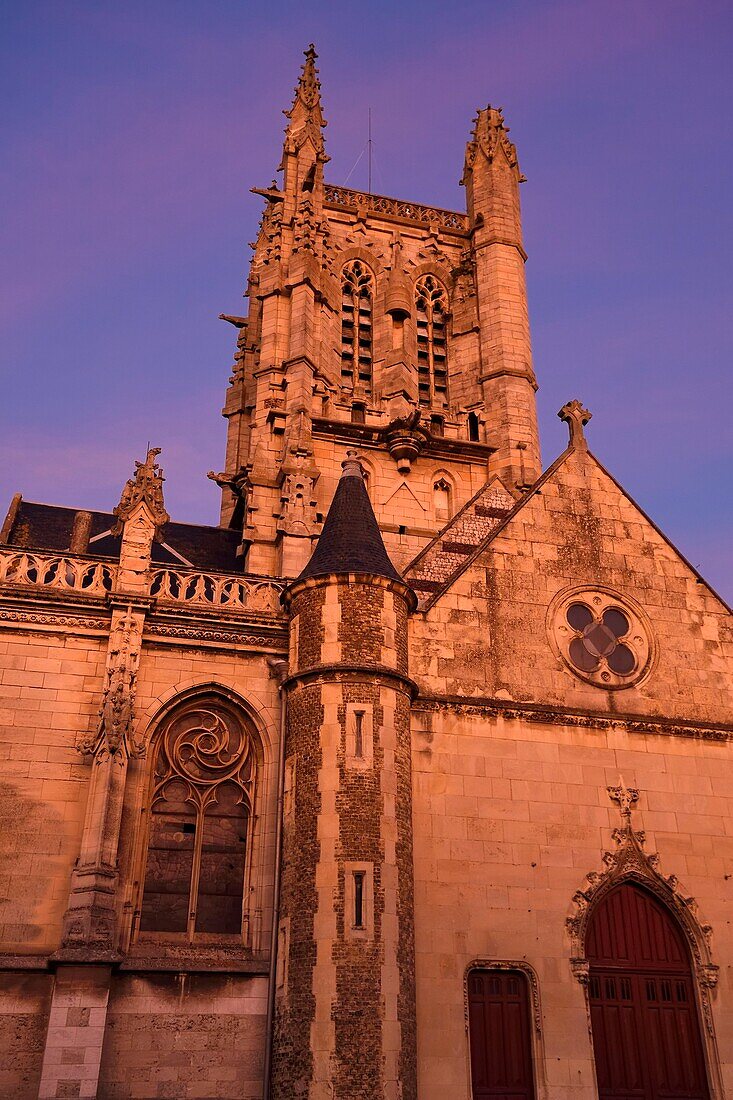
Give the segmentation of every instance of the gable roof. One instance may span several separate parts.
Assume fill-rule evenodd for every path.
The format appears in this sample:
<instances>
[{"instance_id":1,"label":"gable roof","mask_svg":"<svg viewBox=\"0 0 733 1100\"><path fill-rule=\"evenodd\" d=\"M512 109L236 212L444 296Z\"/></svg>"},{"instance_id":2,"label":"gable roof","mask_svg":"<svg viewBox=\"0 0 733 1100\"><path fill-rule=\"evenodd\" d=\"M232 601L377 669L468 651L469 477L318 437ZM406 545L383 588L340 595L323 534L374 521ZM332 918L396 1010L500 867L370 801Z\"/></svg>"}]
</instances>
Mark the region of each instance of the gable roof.
<instances>
[{"instance_id":1,"label":"gable roof","mask_svg":"<svg viewBox=\"0 0 733 1100\"><path fill-rule=\"evenodd\" d=\"M242 536L235 530L219 527L171 522L165 525L161 538L154 541L152 551L152 562L157 563L227 573L241 572L241 559L237 555ZM62 552L68 552L76 509L30 502L21 499L11 520L6 545L20 548ZM90 542L85 555L112 558L119 558L121 538L110 533L116 519L112 513L92 511Z\"/></svg>"},{"instance_id":2,"label":"gable roof","mask_svg":"<svg viewBox=\"0 0 733 1100\"><path fill-rule=\"evenodd\" d=\"M438 577L432 582L428 574L421 583L420 575L425 573L425 559L441 543L450 549L451 536L459 527L459 522L464 514L490 487L491 483L487 483L450 522L436 538L405 569L405 579L420 597L418 610L427 612L490 545L495 538L506 528L572 454L577 453L574 447L568 446L546 470L529 490L486 531L484 537L455 560L454 567L442 577ZM730 607L606 468L586 447L583 452L609 479L622 495L629 501L642 517L729 613Z\"/></svg>"}]
</instances>

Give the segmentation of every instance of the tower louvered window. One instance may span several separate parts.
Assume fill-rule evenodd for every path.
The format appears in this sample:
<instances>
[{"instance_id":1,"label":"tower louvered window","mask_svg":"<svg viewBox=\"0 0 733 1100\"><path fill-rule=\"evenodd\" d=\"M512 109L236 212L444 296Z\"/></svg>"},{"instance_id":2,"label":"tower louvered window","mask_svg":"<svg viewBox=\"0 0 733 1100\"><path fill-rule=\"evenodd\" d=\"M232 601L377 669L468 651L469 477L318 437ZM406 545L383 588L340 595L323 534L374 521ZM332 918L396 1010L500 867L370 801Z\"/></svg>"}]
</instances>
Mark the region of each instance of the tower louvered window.
<instances>
[{"instance_id":1,"label":"tower louvered window","mask_svg":"<svg viewBox=\"0 0 733 1100\"><path fill-rule=\"evenodd\" d=\"M446 323L447 307L447 294L441 283L433 275L425 275L416 283L416 309L419 403L429 407L447 405L448 391L447 327Z\"/></svg>"},{"instance_id":2,"label":"tower louvered window","mask_svg":"<svg viewBox=\"0 0 733 1100\"><path fill-rule=\"evenodd\" d=\"M342 364L341 373L343 386L349 388L360 387L370 393L372 385L373 340L372 329L372 315L374 282L371 270L358 258L345 265L342 272Z\"/></svg>"}]
</instances>

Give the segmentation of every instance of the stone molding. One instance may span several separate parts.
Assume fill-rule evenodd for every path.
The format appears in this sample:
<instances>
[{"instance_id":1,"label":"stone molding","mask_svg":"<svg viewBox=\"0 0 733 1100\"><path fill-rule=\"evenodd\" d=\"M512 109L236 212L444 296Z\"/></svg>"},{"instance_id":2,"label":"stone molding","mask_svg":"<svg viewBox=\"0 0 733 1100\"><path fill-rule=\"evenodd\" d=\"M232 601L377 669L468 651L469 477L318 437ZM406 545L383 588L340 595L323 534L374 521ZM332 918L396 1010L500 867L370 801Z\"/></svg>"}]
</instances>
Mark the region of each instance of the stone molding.
<instances>
[{"instance_id":1,"label":"stone molding","mask_svg":"<svg viewBox=\"0 0 733 1100\"><path fill-rule=\"evenodd\" d=\"M722 742L733 740L733 725L727 724L702 723L684 719L680 720L648 717L617 712L612 715L598 712L533 703L508 701L489 697L473 697L468 700L459 696L427 695L421 693L413 704L413 710L428 712L452 711L480 717L496 717L555 725L584 726L600 729L622 729L630 732L666 734Z\"/></svg>"},{"instance_id":2,"label":"stone molding","mask_svg":"<svg viewBox=\"0 0 733 1100\"><path fill-rule=\"evenodd\" d=\"M292 687L299 683L309 682L324 683L362 682L366 679L373 684L384 684L405 694L414 700L418 689L414 681L394 668L378 665L352 665L340 663L336 664L322 664L290 674L283 682L283 687Z\"/></svg>"},{"instance_id":3,"label":"stone molding","mask_svg":"<svg viewBox=\"0 0 733 1100\"><path fill-rule=\"evenodd\" d=\"M472 970L519 971L525 976L529 987L533 1026L536 1036L542 1036L542 1017L538 979L534 968L524 960L500 960L480 957L473 960L466 966L464 974L464 1020L466 1032L469 1028L468 985L468 976Z\"/></svg>"}]
</instances>

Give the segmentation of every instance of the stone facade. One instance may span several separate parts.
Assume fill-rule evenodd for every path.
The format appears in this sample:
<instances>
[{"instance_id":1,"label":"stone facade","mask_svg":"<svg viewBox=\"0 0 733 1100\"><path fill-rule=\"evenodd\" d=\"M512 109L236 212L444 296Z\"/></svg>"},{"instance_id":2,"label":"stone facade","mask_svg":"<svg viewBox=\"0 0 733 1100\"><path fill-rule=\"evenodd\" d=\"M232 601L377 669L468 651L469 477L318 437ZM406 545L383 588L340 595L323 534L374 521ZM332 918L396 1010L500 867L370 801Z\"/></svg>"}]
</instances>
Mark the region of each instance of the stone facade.
<instances>
[{"instance_id":1,"label":"stone facade","mask_svg":"<svg viewBox=\"0 0 733 1100\"><path fill-rule=\"evenodd\" d=\"M228 430L219 527L194 527L167 516L157 449L137 464L116 508L105 514L13 501L0 535L0 1097L207 1098L470 1100L479 1088L468 974L509 973L525 992L531 1087L516 1095L587 1100L599 1095L599 1031L588 937L601 901L631 883L662 908L684 939L705 1077L686 1097L733 1096L731 709L733 635L729 610L587 449L588 410L574 400L559 412L570 428L568 448L541 472L522 247L517 153L498 109L479 110L465 155L466 214L328 185L319 82L311 47L288 116L280 183L257 191L266 201L248 282L249 315L226 318L239 332L225 408Z\"/></svg>"}]
</instances>

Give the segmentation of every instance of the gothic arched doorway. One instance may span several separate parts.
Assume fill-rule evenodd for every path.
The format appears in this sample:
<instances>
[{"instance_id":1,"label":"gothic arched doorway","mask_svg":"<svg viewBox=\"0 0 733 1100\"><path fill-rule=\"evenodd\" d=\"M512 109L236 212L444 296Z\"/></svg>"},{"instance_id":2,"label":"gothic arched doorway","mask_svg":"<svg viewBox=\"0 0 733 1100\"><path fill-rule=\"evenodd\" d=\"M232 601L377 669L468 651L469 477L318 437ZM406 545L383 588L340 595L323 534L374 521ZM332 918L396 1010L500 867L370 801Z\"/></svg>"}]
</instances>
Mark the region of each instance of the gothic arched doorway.
<instances>
[{"instance_id":1,"label":"gothic arched doorway","mask_svg":"<svg viewBox=\"0 0 733 1100\"><path fill-rule=\"evenodd\" d=\"M612 889L591 913L586 942L586 954L590 966L589 979L590 1008L599 1100L710 1100L690 957L681 929L665 907L645 890L626 882Z\"/></svg>"}]
</instances>

